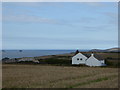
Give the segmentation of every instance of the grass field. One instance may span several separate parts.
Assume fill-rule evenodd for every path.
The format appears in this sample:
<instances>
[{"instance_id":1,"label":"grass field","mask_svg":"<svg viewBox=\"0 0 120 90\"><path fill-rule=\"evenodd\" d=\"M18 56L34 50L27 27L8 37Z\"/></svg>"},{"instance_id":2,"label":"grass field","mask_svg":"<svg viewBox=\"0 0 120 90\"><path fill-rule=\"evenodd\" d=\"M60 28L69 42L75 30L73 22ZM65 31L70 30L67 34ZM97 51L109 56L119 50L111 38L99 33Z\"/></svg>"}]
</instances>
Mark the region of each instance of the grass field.
<instances>
[{"instance_id":1,"label":"grass field","mask_svg":"<svg viewBox=\"0 0 120 90\"><path fill-rule=\"evenodd\" d=\"M117 68L93 67L83 67L63 66L59 66L41 65L31 65L13 64L3 64L2 68L3 72L2 74L3 76L2 84L3 88L117 88L118 86L118 70Z\"/></svg>"}]
</instances>

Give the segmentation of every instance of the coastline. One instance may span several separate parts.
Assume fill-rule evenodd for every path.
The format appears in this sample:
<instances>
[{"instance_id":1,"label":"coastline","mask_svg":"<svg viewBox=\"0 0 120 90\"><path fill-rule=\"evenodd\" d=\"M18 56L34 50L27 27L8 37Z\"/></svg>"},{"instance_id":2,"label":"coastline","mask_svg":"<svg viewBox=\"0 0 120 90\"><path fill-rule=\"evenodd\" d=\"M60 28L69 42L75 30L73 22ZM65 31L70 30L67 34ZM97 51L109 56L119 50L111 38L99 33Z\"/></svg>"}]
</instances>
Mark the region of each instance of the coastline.
<instances>
[{"instance_id":1,"label":"coastline","mask_svg":"<svg viewBox=\"0 0 120 90\"><path fill-rule=\"evenodd\" d=\"M3 51L2 54L2 58L6 58L5 57L12 59L13 58L17 58L30 57L35 57L44 56L53 55L64 54L68 53L75 52L75 50L22 50L20 53L19 50L5 50L7 51Z\"/></svg>"}]
</instances>

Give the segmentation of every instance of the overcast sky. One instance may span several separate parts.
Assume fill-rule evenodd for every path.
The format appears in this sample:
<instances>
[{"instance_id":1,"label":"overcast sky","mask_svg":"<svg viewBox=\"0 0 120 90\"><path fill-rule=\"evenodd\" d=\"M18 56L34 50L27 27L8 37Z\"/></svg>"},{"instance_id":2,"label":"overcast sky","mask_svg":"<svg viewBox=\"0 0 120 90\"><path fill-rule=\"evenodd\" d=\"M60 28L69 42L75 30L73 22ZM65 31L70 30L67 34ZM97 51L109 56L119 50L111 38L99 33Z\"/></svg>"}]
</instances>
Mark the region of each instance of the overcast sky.
<instances>
[{"instance_id":1,"label":"overcast sky","mask_svg":"<svg viewBox=\"0 0 120 90\"><path fill-rule=\"evenodd\" d=\"M102 49L116 47L118 46L118 27L117 23L118 17L117 18L118 12L118 3L116 2L102 2L104 3L96 2L84 2L86 3L78 2L63 2L65 3L59 2L52 2L46 3L40 2L34 3L36 2L21 2L23 3L17 2L19 3L11 2L4 2L2 6L3 11L2 11L3 18L2 16L3 22L3 39L2 37L3 43L3 49L90 49L97 48Z\"/></svg>"}]
</instances>

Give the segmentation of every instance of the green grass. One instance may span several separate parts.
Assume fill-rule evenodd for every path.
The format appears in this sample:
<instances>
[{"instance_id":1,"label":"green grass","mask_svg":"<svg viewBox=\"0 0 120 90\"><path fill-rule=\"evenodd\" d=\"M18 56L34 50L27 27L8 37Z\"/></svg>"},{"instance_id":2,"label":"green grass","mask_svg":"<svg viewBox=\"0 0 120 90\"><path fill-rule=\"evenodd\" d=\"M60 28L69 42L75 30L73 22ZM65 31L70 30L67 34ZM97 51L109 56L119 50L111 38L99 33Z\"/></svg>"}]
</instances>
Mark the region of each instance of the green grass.
<instances>
[{"instance_id":1,"label":"green grass","mask_svg":"<svg viewBox=\"0 0 120 90\"><path fill-rule=\"evenodd\" d=\"M108 80L112 77L102 77L104 78L100 78L86 82L81 83L77 83L77 84L66 87L67 88L74 88L80 86L89 84L99 82L107 80ZM113 77L116 75L112 76Z\"/></svg>"}]
</instances>

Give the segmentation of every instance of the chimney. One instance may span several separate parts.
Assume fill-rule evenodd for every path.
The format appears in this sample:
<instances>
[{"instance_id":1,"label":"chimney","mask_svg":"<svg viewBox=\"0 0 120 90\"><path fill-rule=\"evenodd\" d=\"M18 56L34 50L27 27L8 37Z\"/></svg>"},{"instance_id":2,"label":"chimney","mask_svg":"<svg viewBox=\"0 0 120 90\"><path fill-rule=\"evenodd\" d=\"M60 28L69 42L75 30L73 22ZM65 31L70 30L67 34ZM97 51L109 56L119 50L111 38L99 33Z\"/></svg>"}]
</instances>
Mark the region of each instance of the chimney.
<instances>
[{"instance_id":1,"label":"chimney","mask_svg":"<svg viewBox=\"0 0 120 90\"><path fill-rule=\"evenodd\" d=\"M76 50L75 55L79 53L79 50Z\"/></svg>"},{"instance_id":2,"label":"chimney","mask_svg":"<svg viewBox=\"0 0 120 90\"><path fill-rule=\"evenodd\" d=\"M91 55L92 56L94 56L93 52Z\"/></svg>"}]
</instances>

